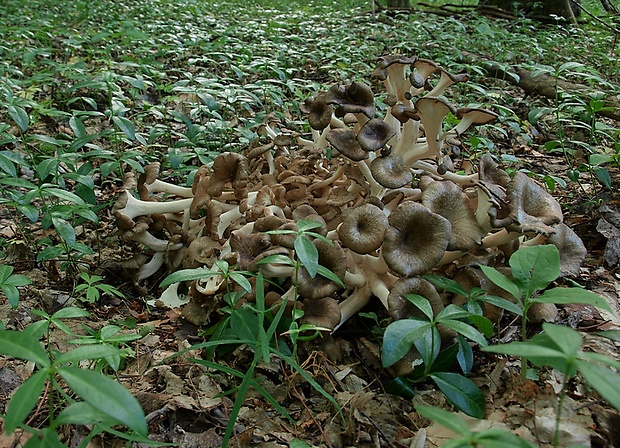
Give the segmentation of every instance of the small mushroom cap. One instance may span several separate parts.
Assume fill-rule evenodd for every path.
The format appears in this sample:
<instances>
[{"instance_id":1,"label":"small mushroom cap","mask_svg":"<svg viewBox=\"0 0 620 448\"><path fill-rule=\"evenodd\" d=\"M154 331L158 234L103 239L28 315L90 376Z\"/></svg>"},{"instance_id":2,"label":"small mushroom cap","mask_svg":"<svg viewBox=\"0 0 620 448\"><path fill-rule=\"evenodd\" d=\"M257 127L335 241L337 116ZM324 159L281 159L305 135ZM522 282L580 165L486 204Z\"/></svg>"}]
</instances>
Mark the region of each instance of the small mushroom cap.
<instances>
[{"instance_id":1,"label":"small mushroom cap","mask_svg":"<svg viewBox=\"0 0 620 448\"><path fill-rule=\"evenodd\" d=\"M336 128L329 131L326 136L327 141L343 155L354 161L360 161L368 158L368 152L363 149L357 139L354 131L349 128Z\"/></svg>"},{"instance_id":2,"label":"small mushroom cap","mask_svg":"<svg viewBox=\"0 0 620 448\"><path fill-rule=\"evenodd\" d=\"M361 206L345 210L342 216L342 223L339 227L337 232L340 240L344 246L353 251L360 254L368 254L378 249L383 242L385 231L389 225L387 216L381 209L371 203L366 203Z\"/></svg>"},{"instance_id":3,"label":"small mushroom cap","mask_svg":"<svg viewBox=\"0 0 620 448\"><path fill-rule=\"evenodd\" d=\"M448 250L456 250L467 251L479 244L486 233L478 223L475 218L475 210L470 200L466 194L459 186L452 182L448 181L436 181L430 183L423 192L422 199L422 204L430 210L444 217L450 222L452 230L448 246Z\"/></svg>"},{"instance_id":4,"label":"small mushroom cap","mask_svg":"<svg viewBox=\"0 0 620 448\"><path fill-rule=\"evenodd\" d=\"M357 136L357 140L362 149L366 151L375 151L383 147L396 133L396 132L391 126L381 119L373 118L364 123Z\"/></svg>"},{"instance_id":5,"label":"small mushroom cap","mask_svg":"<svg viewBox=\"0 0 620 448\"><path fill-rule=\"evenodd\" d=\"M416 294L424 297L430 302L435 316L444 308L443 303L438 293L432 284L426 280L420 277L407 277L398 280L391 289L388 298L389 314L395 320L407 319L413 316L423 318L424 314L404 296L408 294Z\"/></svg>"},{"instance_id":6,"label":"small mushroom cap","mask_svg":"<svg viewBox=\"0 0 620 448\"><path fill-rule=\"evenodd\" d=\"M341 317L340 308L338 304L338 301L330 297L326 297L318 299L305 299L303 302L304 315L302 319L302 323L312 324L318 327L326 328L331 331L340 323Z\"/></svg>"},{"instance_id":7,"label":"small mushroom cap","mask_svg":"<svg viewBox=\"0 0 620 448\"><path fill-rule=\"evenodd\" d=\"M237 259L238 269L244 271L251 270L254 266L255 259L262 253L266 251L272 244L268 235L261 233L248 233L237 231L232 231L229 240L232 251L237 252Z\"/></svg>"},{"instance_id":8,"label":"small mushroom cap","mask_svg":"<svg viewBox=\"0 0 620 448\"><path fill-rule=\"evenodd\" d=\"M343 116L348 113L361 113L370 118L374 117L375 113L374 96L372 90L368 85L362 82L353 82L347 85L335 85L330 88L326 94L325 100L327 104L333 104L337 105L336 112L337 116Z\"/></svg>"},{"instance_id":9,"label":"small mushroom cap","mask_svg":"<svg viewBox=\"0 0 620 448\"><path fill-rule=\"evenodd\" d=\"M459 108L456 112L456 116L460 119L465 119L467 116L467 119L472 121L471 125L475 126L480 125L488 124L493 122L497 119L498 115L495 113L486 109L465 107L466 108Z\"/></svg>"},{"instance_id":10,"label":"small mushroom cap","mask_svg":"<svg viewBox=\"0 0 620 448\"><path fill-rule=\"evenodd\" d=\"M235 197L240 200L247 195L247 186L249 177L246 159L242 154L227 152L218 155L214 160L212 168L212 173L209 179L206 191L210 196L215 197L221 196L226 183L230 183L235 193Z\"/></svg>"},{"instance_id":11,"label":"small mushroom cap","mask_svg":"<svg viewBox=\"0 0 620 448\"><path fill-rule=\"evenodd\" d=\"M415 63L417 59L416 55L410 57L402 55L395 54L393 55L384 55L378 58L378 66L385 69L395 64L410 65Z\"/></svg>"},{"instance_id":12,"label":"small mushroom cap","mask_svg":"<svg viewBox=\"0 0 620 448\"><path fill-rule=\"evenodd\" d=\"M517 172L506 188L509 204L510 214L505 218L493 221L493 225L497 227L505 227L511 231L526 233L534 232L546 235L552 234L555 230L550 226L561 222L563 218L561 207L555 198L525 174L521 172Z\"/></svg>"},{"instance_id":13,"label":"small mushroom cap","mask_svg":"<svg viewBox=\"0 0 620 448\"><path fill-rule=\"evenodd\" d=\"M449 221L443 217L432 212L422 205L414 202L402 202L389 217L390 225L386 231L382 251L383 256L388 267L402 276L412 276L419 275L430 270L436 266L442 258L449 243L451 228Z\"/></svg>"},{"instance_id":14,"label":"small mushroom cap","mask_svg":"<svg viewBox=\"0 0 620 448\"><path fill-rule=\"evenodd\" d=\"M160 172L161 164L158 162L153 162L144 167L144 172L139 176L138 183L138 190L140 199L145 200L150 200L150 193L148 187L150 185L157 180Z\"/></svg>"},{"instance_id":15,"label":"small mushroom cap","mask_svg":"<svg viewBox=\"0 0 620 448\"><path fill-rule=\"evenodd\" d=\"M334 107L326 102L326 96L325 92L320 92L315 98L306 100L305 104L304 111L308 113L308 122L311 128L320 131L326 128L330 124L334 111Z\"/></svg>"},{"instance_id":16,"label":"small mushroom cap","mask_svg":"<svg viewBox=\"0 0 620 448\"><path fill-rule=\"evenodd\" d=\"M372 161L370 167L372 175L378 183L384 187L393 189L402 187L411 182L413 178L413 174L410 168L405 163L403 158L398 155L388 155L390 156L377 157Z\"/></svg>"},{"instance_id":17,"label":"small mushroom cap","mask_svg":"<svg viewBox=\"0 0 620 448\"><path fill-rule=\"evenodd\" d=\"M419 117L415 108L406 105L402 103L399 103L392 106L391 113L399 122L404 123L410 119L419 120Z\"/></svg>"}]
</instances>

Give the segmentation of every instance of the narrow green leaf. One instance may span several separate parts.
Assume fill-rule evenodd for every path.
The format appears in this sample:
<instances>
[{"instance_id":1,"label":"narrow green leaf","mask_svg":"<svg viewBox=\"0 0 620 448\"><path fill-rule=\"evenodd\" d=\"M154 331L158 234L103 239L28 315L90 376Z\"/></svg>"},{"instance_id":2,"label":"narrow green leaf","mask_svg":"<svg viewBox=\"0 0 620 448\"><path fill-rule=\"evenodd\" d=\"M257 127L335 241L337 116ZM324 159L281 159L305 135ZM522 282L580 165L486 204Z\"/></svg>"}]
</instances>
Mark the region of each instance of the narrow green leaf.
<instances>
[{"instance_id":1,"label":"narrow green leaf","mask_svg":"<svg viewBox=\"0 0 620 448\"><path fill-rule=\"evenodd\" d=\"M21 107L12 105L8 105L8 113L11 118L15 121L22 131L26 131L28 127L30 122L29 117L26 111Z\"/></svg>"},{"instance_id":2,"label":"narrow green leaf","mask_svg":"<svg viewBox=\"0 0 620 448\"><path fill-rule=\"evenodd\" d=\"M502 289L506 291L514 297L520 300L521 296L521 292L516 284L509 278L492 267L481 265L480 267L484 274L496 285Z\"/></svg>"},{"instance_id":3,"label":"narrow green leaf","mask_svg":"<svg viewBox=\"0 0 620 448\"><path fill-rule=\"evenodd\" d=\"M101 344L99 345L91 345L81 346L64 353L54 360L54 365L62 365L62 364L78 362L84 360L100 359L116 355L120 355L121 350L109 344Z\"/></svg>"},{"instance_id":4,"label":"narrow green leaf","mask_svg":"<svg viewBox=\"0 0 620 448\"><path fill-rule=\"evenodd\" d=\"M407 379L402 377L396 377L385 385L385 389L388 393L399 396L407 400L411 400L415 395L415 390L411 382L407 381Z\"/></svg>"},{"instance_id":5,"label":"narrow green leaf","mask_svg":"<svg viewBox=\"0 0 620 448\"><path fill-rule=\"evenodd\" d=\"M256 313L247 307L242 307L239 309L234 311L231 316L231 327L238 338L253 341L254 346L258 338L258 323L259 319Z\"/></svg>"},{"instance_id":6,"label":"narrow green leaf","mask_svg":"<svg viewBox=\"0 0 620 448\"><path fill-rule=\"evenodd\" d=\"M469 375L473 367L474 358L473 351L471 346L468 342L463 336L459 334L457 338L459 349L457 356L458 363L462 370L464 375Z\"/></svg>"},{"instance_id":7,"label":"narrow green leaf","mask_svg":"<svg viewBox=\"0 0 620 448\"><path fill-rule=\"evenodd\" d=\"M458 374L446 372L430 373L431 377L453 405L468 415L475 418L484 418L486 406L484 396L480 389L470 380Z\"/></svg>"},{"instance_id":8,"label":"narrow green leaf","mask_svg":"<svg viewBox=\"0 0 620 448\"><path fill-rule=\"evenodd\" d=\"M319 256L317 248L307 237L301 235L296 238L294 242L294 248L297 256L304 267L308 272L311 278L315 278L318 271L319 261Z\"/></svg>"},{"instance_id":9,"label":"narrow green leaf","mask_svg":"<svg viewBox=\"0 0 620 448\"><path fill-rule=\"evenodd\" d=\"M131 121L124 117L114 116L113 120L116 125L129 139L129 140L134 141L136 137L135 133L136 133L135 125Z\"/></svg>"},{"instance_id":10,"label":"narrow green leaf","mask_svg":"<svg viewBox=\"0 0 620 448\"><path fill-rule=\"evenodd\" d=\"M441 348L441 336L436 327L429 325L429 330L425 332L419 337L414 340L414 344L426 366L432 366L440 352Z\"/></svg>"},{"instance_id":11,"label":"narrow green leaf","mask_svg":"<svg viewBox=\"0 0 620 448\"><path fill-rule=\"evenodd\" d=\"M218 275L219 273L215 271L204 268L197 268L193 269L186 269L175 272L169 275L161 282L160 287L164 288L174 283L177 283L199 279L208 278L214 275Z\"/></svg>"},{"instance_id":12,"label":"narrow green leaf","mask_svg":"<svg viewBox=\"0 0 620 448\"><path fill-rule=\"evenodd\" d=\"M469 292L464 288L457 282L451 279L442 276L434 275L424 275L423 278L433 284L433 285L452 293L466 297L469 297Z\"/></svg>"},{"instance_id":13,"label":"narrow green leaf","mask_svg":"<svg viewBox=\"0 0 620 448\"><path fill-rule=\"evenodd\" d=\"M32 281L27 276L23 275L16 274L11 276L3 282L5 283L3 284L18 287L24 286L32 284Z\"/></svg>"},{"instance_id":14,"label":"narrow green leaf","mask_svg":"<svg viewBox=\"0 0 620 448\"><path fill-rule=\"evenodd\" d=\"M61 367L56 370L71 389L77 393L83 400L99 411L140 434L146 436L148 432L147 425L143 411L136 399L128 390L119 383L103 375L96 372L75 367Z\"/></svg>"},{"instance_id":15,"label":"narrow green leaf","mask_svg":"<svg viewBox=\"0 0 620 448\"><path fill-rule=\"evenodd\" d=\"M344 288L346 286L345 285L341 279L332 271L325 267L320 265L318 265L317 269L317 273L322 276L328 279Z\"/></svg>"},{"instance_id":16,"label":"narrow green leaf","mask_svg":"<svg viewBox=\"0 0 620 448\"><path fill-rule=\"evenodd\" d=\"M435 320L438 322L443 322L447 320L450 320L468 318L471 314L469 312L451 303L438 313Z\"/></svg>"},{"instance_id":17,"label":"narrow green leaf","mask_svg":"<svg viewBox=\"0 0 620 448\"><path fill-rule=\"evenodd\" d=\"M606 367L596 364L578 360L577 366L583 376L586 380L601 396L605 400L615 408L620 411L620 374Z\"/></svg>"},{"instance_id":18,"label":"narrow green leaf","mask_svg":"<svg viewBox=\"0 0 620 448\"><path fill-rule=\"evenodd\" d=\"M298 231L303 233L312 229L321 227L322 224L318 222L309 220L302 220L304 219L297 221L297 223L296 223Z\"/></svg>"},{"instance_id":19,"label":"narrow green leaf","mask_svg":"<svg viewBox=\"0 0 620 448\"><path fill-rule=\"evenodd\" d=\"M557 287L546 291L541 295L531 300L531 302L562 304L567 304L580 303L587 304L611 312L612 311L608 303L602 298L593 292L580 288L569 288Z\"/></svg>"},{"instance_id":20,"label":"narrow green leaf","mask_svg":"<svg viewBox=\"0 0 620 448\"><path fill-rule=\"evenodd\" d=\"M273 255L264 258L257 262L258 265L267 264L279 264L292 266L296 265L294 261L288 257L283 255Z\"/></svg>"},{"instance_id":21,"label":"narrow green leaf","mask_svg":"<svg viewBox=\"0 0 620 448\"><path fill-rule=\"evenodd\" d=\"M98 423L104 423L113 426L118 422L114 419L110 418L109 416L98 410L86 402L81 401L72 403L61 411L55 419L55 423L58 425L86 425Z\"/></svg>"},{"instance_id":22,"label":"narrow green leaf","mask_svg":"<svg viewBox=\"0 0 620 448\"><path fill-rule=\"evenodd\" d=\"M29 333L11 330L4 330L0 332L0 354L33 362L40 366L49 367L50 363L47 353L38 340L33 338Z\"/></svg>"},{"instance_id":23,"label":"narrow green leaf","mask_svg":"<svg viewBox=\"0 0 620 448\"><path fill-rule=\"evenodd\" d=\"M66 445L62 444L59 439L55 429L56 428L46 427L39 431L24 444L22 448L66 448Z\"/></svg>"},{"instance_id":24,"label":"narrow green leaf","mask_svg":"<svg viewBox=\"0 0 620 448\"><path fill-rule=\"evenodd\" d=\"M242 274L237 272L232 272L228 275L232 280L244 289L247 293L251 294L253 289L251 284L247 278Z\"/></svg>"},{"instance_id":25,"label":"narrow green leaf","mask_svg":"<svg viewBox=\"0 0 620 448\"><path fill-rule=\"evenodd\" d=\"M436 407L420 405L414 407L417 413L423 417L434 421L449 429L454 432L463 436L468 436L472 434L467 425L457 414Z\"/></svg>"},{"instance_id":26,"label":"narrow green leaf","mask_svg":"<svg viewBox=\"0 0 620 448\"><path fill-rule=\"evenodd\" d=\"M87 204L77 195L69 191L63 190L59 188L51 187L46 187L43 191L47 194L57 197L57 198L83 206L87 206Z\"/></svg>"},{"instance_id":27,"label":"narrow green leaf","mask_svg":"<svg viewBox=\"0 0 620 448\"><path fill-rule=\"evenodd\" d=\"M581 359L589 362L591 361L608 365L620 371L620 361L616 361L616 360L606 355L598 353L592 352L581 352L577 357Z\"/></svg>"},{"instance_id":28,"label":"narrow green leaf","mask_svg":"<svg viewBox=\"0 0 620 448\"><path fill-rule=\"evenodd\" d=\"M508 344L503 344L488 346L482 348L483 351L496 353L519 357L530 357L553 358L565 359L565 355L560 351L548 347L535 345L527 342L513 342Z\"/></svg>"},{"instance_id":29,"label":"narrow green leaf","mask_svg":"<svg viewBox=\"0 0 620 448\"><path fill-rule=\"evenodd\" d=\"M30 376L15 392L8 405L4 422L4 429L7 434L11 434L19 425L21 425L35 407L42 393L48 374L47 369L42 369Z\"/></svg>"},{"instance_id":30,"label":"narrow green leaf","mask_svg":"<svg viewBox=\"0 0 620 448\"><path fill-rule=\"evenodd\" d=\"M514 303L500 297L492 295L488 295L480 296L479 300L486 302L503 309L519 316L523 316L523 310L519 306Z\"/></svg>"},{"instance_id":31,"label":"narrow green leaf","mask_svg":"<svg viewBox=\"0 0 620 448\"><path fill-rule=\"evenodd\" d=\"M60 310L53 314L51 317L53 320L62 319L68 319L86 317L90 316L89 312L81 308L75 307L68 307Z\"/></svg>"},{"instance_id":32,"label":"narrow green leaf","mask_svg":"<svg viewBox=\"0 0 620 448\"><path fill-rule=\"evenodd\" d=\"M446 320L441 323L451 329L484 347L488 344L484 336L477 330L470 325L466 323L458 321L452 320Z\"/></svg>"},{"instance_id":33,"label":"narrow green leaf","mask_svg":"<svg viewBox=\"0 0 620 448\"><path fill-rule=\"evenodd\" d=\"M429 300L421 295L415 294L405 294L405 298L419 309L420 309L425 316L430 320L433 320L434 314L432 307Z\"/></svg>"},{"instance_id":34,"label":"narrow green leaf","mask_svg":"<svg viewBox=\"0 0 620 448\"><path fill-rule=\"evenodd\" d=\"M16 309L19 304L19 292L16 287L11 285L4 284L0 285L0 289L4 294L7 298L12 308Z\"/></svg>"}]
</instances>

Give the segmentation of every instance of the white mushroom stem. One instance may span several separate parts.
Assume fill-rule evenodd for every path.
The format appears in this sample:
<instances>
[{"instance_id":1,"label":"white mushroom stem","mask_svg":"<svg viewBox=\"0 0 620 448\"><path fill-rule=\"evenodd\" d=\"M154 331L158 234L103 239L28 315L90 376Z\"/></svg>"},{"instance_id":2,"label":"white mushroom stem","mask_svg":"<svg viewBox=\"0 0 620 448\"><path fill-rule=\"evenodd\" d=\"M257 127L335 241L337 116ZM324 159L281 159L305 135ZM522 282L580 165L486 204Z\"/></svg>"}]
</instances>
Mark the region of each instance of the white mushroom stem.
<instances>
[{"instance_id":1,"label":"white mushroom stem","mask_svg":"<svg viewBox=\"0 0 620 448\"><path fill-rule=\"evenodd\" d=\"M166 240L159 239L154 236L148 231L144 231L133 236L127 239L138 242L157 252L172 251L181 249L183 247L183 243L171 243L170 241Z\"/></svg>"},{"instance_id":2,"label":"white mushroom stem","mask_svg":"<svg viewBox=\"0 0 620 448\"><path fill-rule=\"evenodd\" d=\"M473 185L479 178L478 173L467 175L460 175L449 171L443 174L439 174L435 166L425 161L420 160L413 163L413 168L420 169L441 178L445 180L449 180L460 185Z\"/></svg>"},{"instance_id":3,"label":"white mushroom stem","mask_svg":"<svg viewBox=\"0 0 620 448\"><path fill-rule=\"evenodd\" d=\"M505 229L501 229L500 231L488 235L482 240L481 245L477 248L484 249L499 246L510 242L523 236L529 234L525 234L518 232L510 232ZM466 254L466 252L458 251L446 251L438 266L447 264L460 258Z\"/></svg>"},{"instance_id":4,"label":"white mushroom stem","mask_svg":"<svg viewBox=\"0 0 620 448\"><path fill-rule=\"evenodd\" d=\"M157 179L149 184L144 184L149 194L160 192L166 193L177 196L185 198L190 198L194 196L193 192L191 187L184 187L176 185Z\"/></svg>"},{"instance_id":5,"label":"white mushroom stem","mask_svg":"<svg viewBox=\"0 0 620 448\"><path fill-rule=\"evenodd\" d=\"M367 163L363 160L358 162L353 162L360 170L363 174L365 179L369 182L370 186L370 195L381 199L386 192L386 188L382 186L375 180L369 167Z\"/></svg>"},{"instance_id":6,"label":"white mushroom stem","mask_svg":"<svg viewBox=\"0 0 620 448\"><path fill-rule=\"evenodd\" d=\"M370 300L373 294L369 286L358 287L348 298L339 303L341 318L340 322L333 329L332 333L336 331L341 326L354 315L362 309Z\"/></svg>"},{"instance_id":7,"label":"white mushroom stem","mask_svg":"<svg viewBox=\"0 0 620 448\"><path fill-rule=\"evenodd\" d=\"M412 149L410 149L418 140L420 121L411 119L410 119L402 125L402 131L400 136L397 141L393 146L392 155L399 155L405 158L405 153L409 152Z\"/></svg>"},{"instance_id":8,"label":"white mushroom stem","mask_svg":"<svg viewBox=\"0 0 620 448\"><path fill-rule=\"evenodd\" d=\"M293 266L283 265L265 264L261 264L259 268L263 275L270 278L289 277L294 277L295 268Z\"/></svg>"},{"instance_id":9,"label":"white mushroom stem","mask_svg":"<svg viewBox=\"0 0 620 448\"><path fill-rule=\"evenodd\" d=\"M157 251L153 256L150 261L141 266L138 271L136 278L137 283L155 274L163 264L166 253L163 251Z\"/></svg>"},{"instance_id":10,"label":"white mushroom stem","mask_svg":"<svg viewBox=\"0 0 620 448\"><path fill-rule=\"evenodd\" d=\"M120 201L126 198L126 204L123 208L115 210L116 213L119 213L131 219L139 216L155 214L175 213L184 211L189 208L194 198L181 199L173 201L163 202L145 201L137 199L131 194L126 191L121 194Z\"/></svg>"}]
</instances>

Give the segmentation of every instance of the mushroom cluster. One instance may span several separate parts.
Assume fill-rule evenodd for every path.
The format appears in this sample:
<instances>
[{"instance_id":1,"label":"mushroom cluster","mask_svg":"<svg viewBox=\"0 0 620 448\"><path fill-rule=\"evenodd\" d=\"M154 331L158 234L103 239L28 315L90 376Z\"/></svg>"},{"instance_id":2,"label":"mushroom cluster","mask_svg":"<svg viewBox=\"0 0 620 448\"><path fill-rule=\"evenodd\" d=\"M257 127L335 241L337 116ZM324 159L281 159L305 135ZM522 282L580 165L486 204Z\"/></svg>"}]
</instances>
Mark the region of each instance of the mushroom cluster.
<instances>
[{"instance_id":1,"label":"mushroom cluster","mask_svg":"<svg viewBox=\"0 0 620 448\"><path fill-rule=\"evenodd\" d=\"M575 274L586 254L582 242L565 223L558 202L532 179L519 171L512 178L488 153L480 157L477 165L461 156L459 137L471 127L491 123L497 116L491 111L474 108L456 108L441 94L453 84L467 81L467 75L454 75L429 60L393 55L381 57L373 74L387 89L382 116L370 86L360 81L335 85L304 102L312 136L299 135L271 121L262 126L263 141L241 153L221 153L211 164L198 168L191 187L181 187L158 180L160 165L152 162L138 179L128 173L122 193L113 209L123 239L141 243L153 255L138 268L135 279L137 286L164 267L168 272L201 266L213 270L216 260L224 260L235 269L261 273L268 278L279 279L266 285L268 304L284 300L297 301L304 310L303 321L334 330L376 297L394 320L405 318L417 312L404 295L421 294L439 311L448 299L421 276L430 272L483 285L488 282L477 267L480 263L501 267L520 245L553 243L560 249L563 275ZM341 285L319 274L312 276L303 268L298 274L287 264L260 263L272 254L294 257L294 236L273 230L296 230L301 219L321 224L315 231L329 239L313 239L321 264L342 280ZM219 275L194 280L188 287L190 300L183 310L184 317L195 324L204 324L218 307L224 289ZM172 284L163 294L166 304L175 304L179 284ZM446 128L447 117L457 125ZM243 300L254 300L250 293Z\"/></svg>"}]
</instances>

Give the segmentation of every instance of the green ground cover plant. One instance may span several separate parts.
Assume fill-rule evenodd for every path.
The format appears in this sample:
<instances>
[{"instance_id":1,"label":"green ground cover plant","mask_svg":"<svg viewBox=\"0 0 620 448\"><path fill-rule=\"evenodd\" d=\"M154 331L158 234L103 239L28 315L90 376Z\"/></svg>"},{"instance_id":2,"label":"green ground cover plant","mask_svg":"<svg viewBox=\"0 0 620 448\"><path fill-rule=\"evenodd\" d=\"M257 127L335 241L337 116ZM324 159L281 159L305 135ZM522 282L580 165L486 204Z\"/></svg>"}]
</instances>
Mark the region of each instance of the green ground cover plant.
<instances>
[{"instance_id":1,"label":"green ground cover plant","mask_svg":"<svg viewBox=\"0 0 620 448\"><path fill-rule=\"evenodd\" d=\"M584 82L603 93L618 95L619 63L608 31L588 23L579 28L540 25L525 19L496 22L472 13L455 18L430 15L368 14L369 1L308 1L263 0L251 5L246 2L136 0L129 7L121 2L34 0L4 0L0 8L0 205L13 230L0 236L1 255L11 255L16 247L27 247L26 255L0 261L0 287L14 308L30 281L21 272L30 263L59 274L58 283L91 306L105 295L136 297L104 274L101 249L110 243L111 233L102 222L127 171L141 172L146 164L157 159L168 177L189 187L197 168L223 151L239 151L257 138L265 117L274 115L302 133L310 131L299 109L304 100L330 83L365 78L382 52L398 52L432 58L454 72L467 71L474 81L456 88L456 94L470 98L471 106L497 105L500 118L486 136L465 136L471 160L488 150L516 166L520 159L510 152L514 139L533 142L532 126L555 136L542 146L550 154L560 151L566 163L566 177L537 172L551 186L596 180L588 198L612 184L611 169L620 164L617 126L600 118L601 98L564 92L553 100L531 99L525 113L517 113L525 104L506 84L484 81L484 58L504 66L532 67L555 78ZM98 371L117 371L131 353L125 344L133 339L112 326L72 337L79 347L62 353L52 352L45 340L50 324L66 332L62 319L86 315L68 307L51 315L37 311L42 319L23 330L0 331L0 353L36 363L38 370L18 391L4 416L6 432L21 427L38 436L29 446L62 446L55 431L64 424L92 424L91 439L100 430L144 442L147 426L137 403L123 387ZM546 255L545 270L528 257L513 266L513 280L489 272L491 280L515 296L517 306L504 303L477 291L466 291L467 307L399 324L412 326L407 347L416 346L424 359L422 376L446 384L468 384L466 378L441 369L456 358L465 376L472 369L470 339L481 345L491 334L479 316L480 302L491 302L523 317L523 345L497 348L540 365L538 346L553 351L554 360L570 360L560 369L569 377L579 371L596 390L609 391L601 373L613 363L585 365L574 334L569 348L556 343L551 334L564 331L546 326L544 335L526 341L527 309L535 302L602 304L579 288L558 288L536 295L557 278ZM262 302L238 308L235 292L230 289L228 315L203 344L196 345L212 355L194 362L215 369L225 369L214 360L215 347L246 343L256 352L249 372L226 371L241 380L225 439L232 437L235 418L249 387L259 388L252 375L258 362L277 355L309 381L313 381L295 359L297 339L316 336L320 329L299 325L300 313L283 319L283 307L268 310ZM328 277L304 235L313 229L300 228L295 259L282 262ZM41 395L46 383L52 388L48 419L42 429L23 425ZM443 355L437 346L438 324L450 326L459 334L458 344ZM243 273L220 269L242 289L252 288ZM392 328L386 335L384 364L401 353L390 345ZM83 360L95 360L96 370L75 367ZM110 415L106 405L132 415ZM122 422L133 434L111 428ZM475 54L479 65L464 56ZM105 385L106 390L94 389L93 383ZM443 289L460 289L444 282ZM101 406L91 396L102 397ZM413 299L424 310L424 301Z\"/></svg>"}]
</instances>

